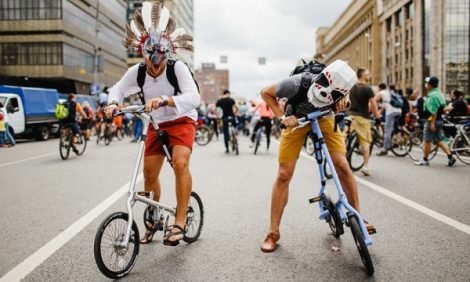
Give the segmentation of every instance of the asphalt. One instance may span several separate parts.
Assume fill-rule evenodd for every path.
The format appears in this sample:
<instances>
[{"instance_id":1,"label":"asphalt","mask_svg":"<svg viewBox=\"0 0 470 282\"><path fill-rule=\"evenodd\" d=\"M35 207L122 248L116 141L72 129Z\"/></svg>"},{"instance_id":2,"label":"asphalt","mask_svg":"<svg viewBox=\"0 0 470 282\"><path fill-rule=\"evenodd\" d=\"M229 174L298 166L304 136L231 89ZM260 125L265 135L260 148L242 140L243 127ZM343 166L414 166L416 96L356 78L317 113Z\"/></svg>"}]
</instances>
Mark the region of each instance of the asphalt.
<instances>
[{"instance_id":1,"label":"asphalt","mask_svg":"<svg viewBox=\"0 0 470 282\"><path fill-rule=\"evenodd\" d=\"M320 186L317 165L306 157L299 158L282 223L280 244L276 252L267 255L258 250L268 228L271 190L277 171L277 143L273 142L271 150L266 152L264 146L255 157L246 138L241 137L240 156L224 154L223 141L212 142L203 148L195 144L191 164L194 190L201 196L205 211L205 225L200 239L192 244L183 243L176 247L163 247L161 232L150 245L142 245L136 265L124 281L361 281L470 281L470 235L433 218L381 193L359 184L362 215L375 225L378 231L373 237L374 243L369 249L375 269L374 277L367 277L349 229L339 240L332 236L326 223L318 219L318 206L308 204L308 198L317 193ZM130 179L138 147L127 140L112 143L108 146L90 143L84 155L64 161L59 158L58 139L45 142L24 142L10 149L0 149L0 224L4 226L0 243L0 276L4 275L107 198ZM457 162L456 167L446 168L446 158L439 156L433 160L430 167L415 167L410 158L380 157L373 156L371 162L372 177L357 176L468 226L470 221L467 216L470 211L470 166ZM99 271L93 257L93 242L98 227L105 216L116 211L125 211L125 197L122 197L28 275L25 281L108 281ZM174 205L174 176L169 166L165 165L161 175L163 191L162 202ZM145 206L136 203L134 218L143 234L142 212ZM1 165L36 156L43 157L13 164ZM334 194L333 182L328 181L328 190ZM333 251L331 247L338 247L339 251Z\"/></svg>"}]
</instances>

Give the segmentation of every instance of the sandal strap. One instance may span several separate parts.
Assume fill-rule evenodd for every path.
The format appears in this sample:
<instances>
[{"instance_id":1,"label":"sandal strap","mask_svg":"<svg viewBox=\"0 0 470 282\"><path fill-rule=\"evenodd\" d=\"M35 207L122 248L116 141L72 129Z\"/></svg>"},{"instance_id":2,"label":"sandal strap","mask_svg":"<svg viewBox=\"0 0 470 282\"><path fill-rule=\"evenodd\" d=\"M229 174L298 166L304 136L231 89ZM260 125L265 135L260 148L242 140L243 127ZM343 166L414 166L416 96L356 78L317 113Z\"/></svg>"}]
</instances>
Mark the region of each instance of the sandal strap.
<instances>
[{"instance_id":1,"label":"sandal strap","mask_svg":"<svg viewBox=\"0 0 470 282\"><path fill-rule=\"evenodd\" d=\"M169 226L170 231L171 233L171 229L175 228L181 230L178 232L183 232L184 234L185 230L184 228L180 226L175 224L176 225L173 225Z\"/></svg>"}]
</instances>

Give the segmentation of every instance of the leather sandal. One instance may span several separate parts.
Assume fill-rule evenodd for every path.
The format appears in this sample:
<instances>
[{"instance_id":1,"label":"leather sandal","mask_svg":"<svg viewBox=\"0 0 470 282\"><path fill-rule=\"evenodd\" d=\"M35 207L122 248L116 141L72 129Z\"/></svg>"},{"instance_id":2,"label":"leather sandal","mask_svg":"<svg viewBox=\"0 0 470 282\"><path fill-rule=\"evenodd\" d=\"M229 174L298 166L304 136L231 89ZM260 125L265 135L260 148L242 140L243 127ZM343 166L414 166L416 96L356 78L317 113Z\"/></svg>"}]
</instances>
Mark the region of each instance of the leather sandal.
<instances>
[{"instance_id":1,"label":"leather sandal","mask_svg":"<svg viewBox=\"0 0 470 282\"><path fill-rule=\"evenodd\" d=\"M174 225L172 226L171 226L170 230L166 235L163 241L163 244L167 246L176 246L180 243L178 242L183 239L186 232L185 233L185 229L178 225ZM172 237L178 236L182 234L181 238L177 239L172 239ZM173 231L173 229L180 229L177 231Z\"/></svg>"},{"instance_id":2,"label":"leather sandal","mask_svg":"<svg viewBox=\"0 0 470 282\"><path fill-rule=\"evenodd\" d=\"M278 233L273 232L269 232L266 237L266 238L260 248L262 252L269 253L274 251L277 247L277 242L280 238L280 234Z\"/></svg>"},{"instance_id":3,"label":"leather sandal","mask_svg":"<svg viewBox=\"0 0 470 282\"><path fill-rule=\"evenodd\" d=\"M154 234L154 233L155 232L146 230L143 237L141 238L140 243L141 244L147 244L151 242L152 242Z\"/></svg>"}]
</instances>

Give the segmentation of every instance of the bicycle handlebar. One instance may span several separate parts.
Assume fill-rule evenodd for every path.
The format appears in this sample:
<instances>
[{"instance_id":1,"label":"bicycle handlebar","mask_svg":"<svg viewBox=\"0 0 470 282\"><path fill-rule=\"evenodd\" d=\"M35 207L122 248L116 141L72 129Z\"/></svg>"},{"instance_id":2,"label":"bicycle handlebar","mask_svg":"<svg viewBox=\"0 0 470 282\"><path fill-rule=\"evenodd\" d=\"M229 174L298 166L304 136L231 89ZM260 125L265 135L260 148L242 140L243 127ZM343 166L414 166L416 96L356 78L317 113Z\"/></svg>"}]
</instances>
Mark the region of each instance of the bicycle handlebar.
<instances>
[{"instance_id":1,"label":"bicycle handlebar","mask_svg":"<svg viewBox=\"0 0 470 282\"><path fill-rule=\"evenodd\" d=\"M122 115L126 113L141 113L145 112L145 106L141 105L132 105L134 106L129 106L121 109L117 108L114 110L112 115L115 116Z\"/></svg>"}]
</instances>

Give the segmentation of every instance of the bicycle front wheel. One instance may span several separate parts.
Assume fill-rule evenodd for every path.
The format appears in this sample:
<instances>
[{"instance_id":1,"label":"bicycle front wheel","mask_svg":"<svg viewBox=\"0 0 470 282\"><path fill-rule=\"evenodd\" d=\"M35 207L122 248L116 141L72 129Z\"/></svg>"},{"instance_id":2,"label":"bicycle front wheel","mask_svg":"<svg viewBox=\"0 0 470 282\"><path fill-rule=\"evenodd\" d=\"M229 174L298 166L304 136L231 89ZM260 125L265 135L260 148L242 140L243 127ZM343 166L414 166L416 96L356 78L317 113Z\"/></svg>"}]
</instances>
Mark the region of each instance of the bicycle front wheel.
<instances>
[{"instance_id":1,"label":"bicycle front wheel","mask_svg":"<svg viewBox=\"0 0 470 282\"><path fill-rule=\"evenodd\" d=\"M470 165L470 137L462 133L459 133L453 142L452 147L452 152L454 152L458 159L464 163Z\"/></svg>"},{"instance_id":2,"label":"bicycle front wheel","mask_svg":"<svg viewBox=\"0 0 470 282\"><path fill-rule=\"evenodd\" d=\"M352 214L348 214L348 219L352 234L358 251L361 257L361 259L366 269L366 273L370 276L372 276L374 272L374 269L372 261L366 244L365 243L362 232L359 225L358 220L356 216Z\"/></svg>"},{"instance_id":3,"label":"bicycle front wheel","mask_svg":"<svg viewBox=\"0 0 470 282\"><path fill-rule=\"evenodd\" d=\"M209 134L210 136L210 132L209 129L205 126L201 126L196 129L196 135L195 140L198 145L203 146L207 145L209 143L210 139Z\"/></svg>"},{"instance_id":4,"label":"bicycle front wheel","mask_svg":"<svg viewBox=\"0 0 470 282\"><path fill-rule=\"evenodd\" d=\"M61 134L60 139L59 145L59 149L60 155L62 160L66 160L69 156L70 152L70 138L69 134Z\"/></svg>"},{"instance_id":5,"label":"bicycle front wheel","mask_svg":"<svg viewBox=\"0 0 470 282\"><path fill-rule=\"evenodd\" d=\"M204 211L202 202L199 196L196 192L191 192L191 195L189 203L187 212L186 225L186 232L183 240L188 243L192 243L198 239L202 231L204 220Z\"/></svg>"},{"instance_id":6,"label":"bicycle front wheel","mask_svg":"<svg viewBox=\"0 0 470 282\"><path fill-rule=\"evenodd\" d=\"M402 157L406 156L408 152L407 144L409 137L409 133L403 130L399 129L395 131L394 131L392 135L392 143L391 150L394 155Z\"/></svg>"},{"instance_id":7,"label":"bicycle front wheel","mask_svg":"<svg viewBox=\"0 0 470 282\"><path fill-rule=\"evenodd\" d=\"M347 159L349 163L350 167L353 171L357 171L361 169L363 167L364 163L363 155L361 149L359 145L358 135L354 133L348 140L349 144L349 149L347 153Z\"/></svg>"},{"instance_id":8,"label":"bicycle front wheel","mask_svg":"<svg viewBox=\"0 0 470 282\"><path fill-rule=\"evenodd\" d=\"M129 218L127 213L120 212L116 212L107 217L101 224L95 236L94 249L94 254L96 263L100 271L107 277L113 279L117 279L121 278L129 273L135 264L139 251L140 244L138 228L135 222L133 220L129 243L127 247L121 246L121 244L124 240Z\"/></svg>"}]
</instances>

